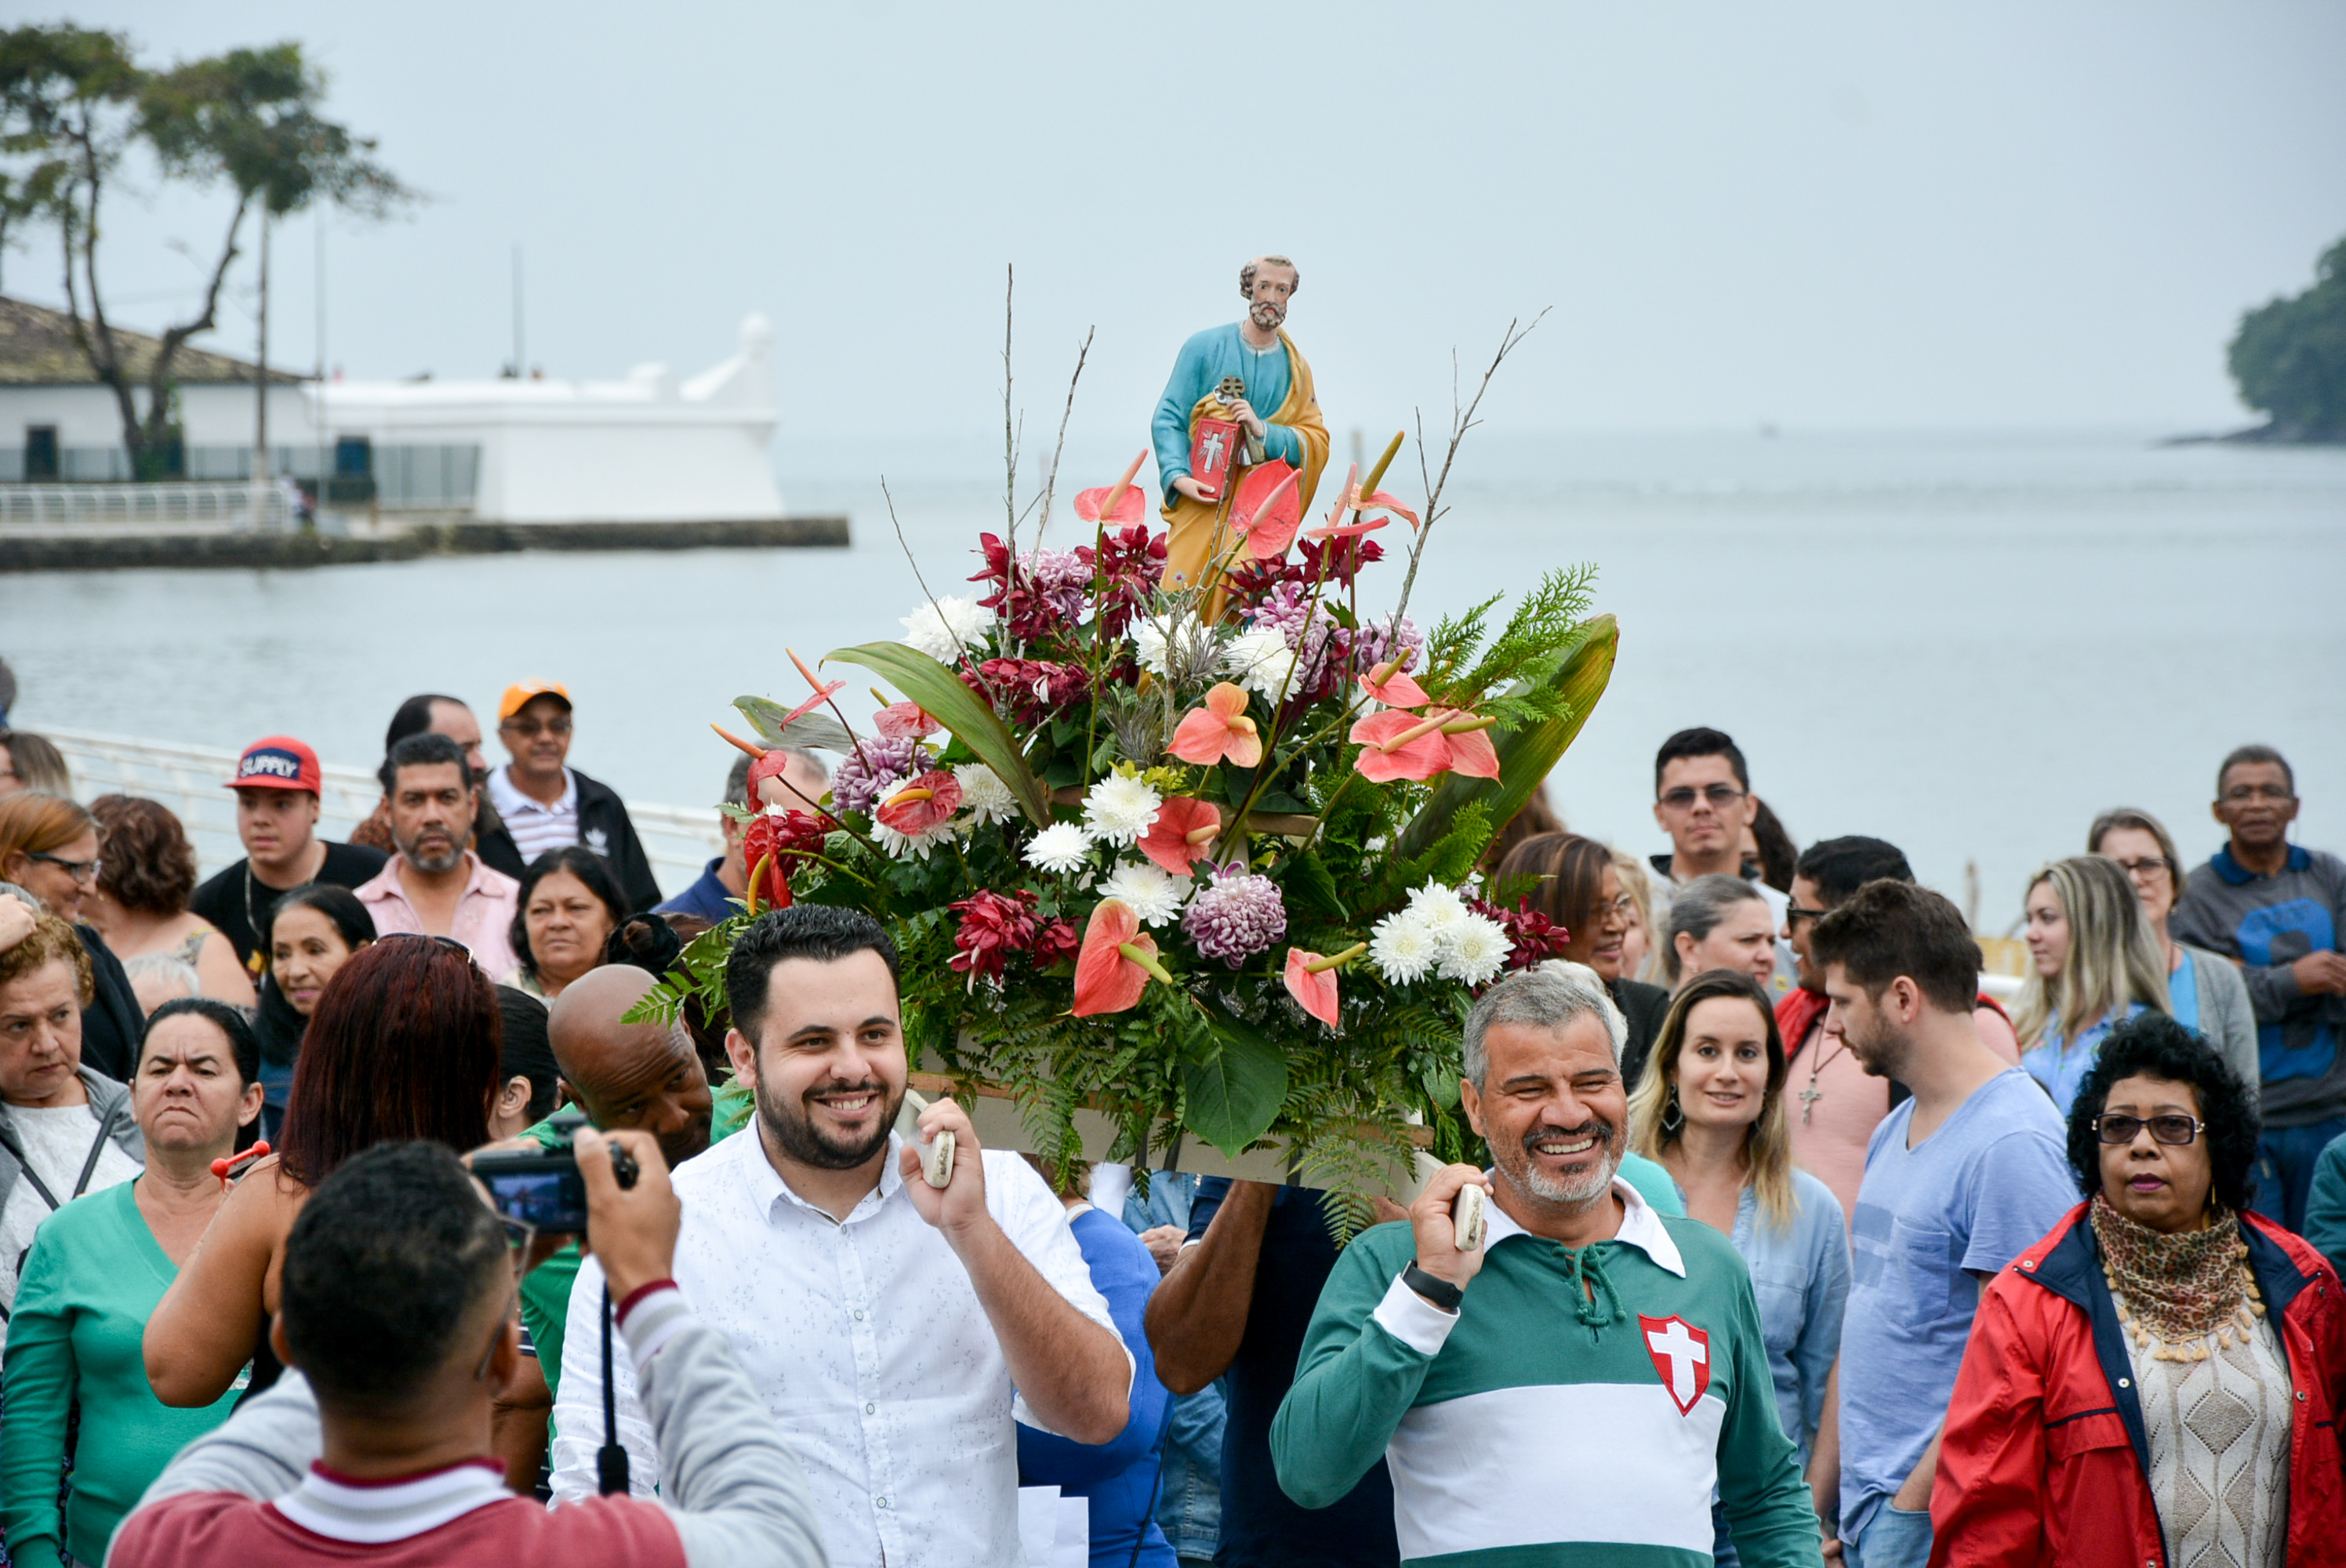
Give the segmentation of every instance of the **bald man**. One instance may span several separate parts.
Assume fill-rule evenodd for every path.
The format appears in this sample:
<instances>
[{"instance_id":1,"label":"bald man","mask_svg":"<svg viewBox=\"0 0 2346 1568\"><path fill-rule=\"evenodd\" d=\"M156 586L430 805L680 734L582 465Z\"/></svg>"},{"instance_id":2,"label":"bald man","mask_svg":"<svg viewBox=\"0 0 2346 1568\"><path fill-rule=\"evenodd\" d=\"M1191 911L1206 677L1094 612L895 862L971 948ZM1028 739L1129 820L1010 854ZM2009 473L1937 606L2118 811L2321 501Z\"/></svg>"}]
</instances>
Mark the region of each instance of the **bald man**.
<instances>
[{"instance_id":1,"label":"bald man","mask_svg":"<svg viewBox=\"0 0 2346 1568\"><path fill-rule=\"evenodd\" d=\"M564 1102L576 1105L597 1128L638 1130L655 1136L671 1170L709 1148L713 1102L709 1083L689 1033L681 1024L627 1023L624 1018L657 983L652 973L628 965L609 964L592 970L565 989L549 1008L547 1026ZM495 1445L511 1486L525 1492L536 1485L559 1371L570 1294L581 1261L574 1242L524 1278L520 1304L531 1362L497 1400ZM542 1121L521 1135L548 1148L560 1146L559 1134Z\"/></svg>"}]
</instances>

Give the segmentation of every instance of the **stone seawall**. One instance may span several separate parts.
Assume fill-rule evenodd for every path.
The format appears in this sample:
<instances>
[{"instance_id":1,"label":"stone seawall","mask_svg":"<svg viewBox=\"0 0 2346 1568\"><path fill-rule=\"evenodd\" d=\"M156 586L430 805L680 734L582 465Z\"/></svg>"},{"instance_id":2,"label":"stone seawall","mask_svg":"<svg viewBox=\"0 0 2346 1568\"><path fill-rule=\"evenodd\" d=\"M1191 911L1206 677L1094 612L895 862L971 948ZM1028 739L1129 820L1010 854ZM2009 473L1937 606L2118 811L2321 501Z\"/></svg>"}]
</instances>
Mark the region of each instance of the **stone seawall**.
<instances>
[{"instance_id":1,"label":"stone seawall","mask_svg":"<svg viewBox=\"0 0 2346 1568\"><path fill-rule=\"evenodd\" d=\"M516 524L463 521L433 522L367 534L230 532L17 535L0 533L0 573L145 567L305 567L405 560L427 556L495 554L531 550L664 550L769 547L845 547L850 542L849 519L843 515L803 515L763 520Z\"/></svg>"}]
</instances>

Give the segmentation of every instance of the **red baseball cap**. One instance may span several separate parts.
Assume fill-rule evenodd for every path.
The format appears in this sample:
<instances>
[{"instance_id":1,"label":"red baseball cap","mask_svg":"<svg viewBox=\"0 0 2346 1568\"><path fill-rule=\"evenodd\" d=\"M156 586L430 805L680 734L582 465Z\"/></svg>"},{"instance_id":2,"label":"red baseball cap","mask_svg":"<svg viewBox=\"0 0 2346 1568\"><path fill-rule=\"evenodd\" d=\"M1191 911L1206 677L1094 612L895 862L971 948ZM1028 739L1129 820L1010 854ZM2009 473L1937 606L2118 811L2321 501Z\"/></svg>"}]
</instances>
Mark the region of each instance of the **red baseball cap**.
<instances>
[{"instance_id":1,"label":"red baseball cap","mask_svg":"<svg viewBox=\"0 0 2346 1568\"><path fill-rule=\"evenodd\" d=\"M322 787L321 769L314 750L305 743L294 738L279 736L261 738L248 747L240 759L236 777L222 786L230 789L260 788L302 790L321 795Z\"/></svg>"}]
</instances>

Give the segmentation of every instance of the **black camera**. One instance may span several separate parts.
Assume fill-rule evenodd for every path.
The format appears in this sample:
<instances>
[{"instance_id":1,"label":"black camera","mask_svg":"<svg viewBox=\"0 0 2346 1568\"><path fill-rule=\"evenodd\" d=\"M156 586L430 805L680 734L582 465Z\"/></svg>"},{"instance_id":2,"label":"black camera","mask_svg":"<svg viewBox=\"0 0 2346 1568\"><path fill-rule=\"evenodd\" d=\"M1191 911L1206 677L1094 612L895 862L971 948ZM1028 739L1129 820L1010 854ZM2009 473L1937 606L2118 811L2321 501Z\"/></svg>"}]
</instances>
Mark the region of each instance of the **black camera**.
<instances>
[{"instance_id":1,"label":"black camera","mask_svg":"<svg viewBox=\"0 0 2346 1568\"><path fill-rule=\"evenodd\" d=\"M529 1224L539 1234L584 1234L587 1227L587 1196L570 1142L587 1119L577 1109L566 1107L548 1118L548 1127L561 1138L560 1145L532 1153L497 1153L476 1156L471 1164L474 1173L488 1189L494 1206L504 1217ZM611 1148L614 1176L624 1189L633 1187L640 1172L637 1161L621 1147Z\"/></svg>"}]
</instances>

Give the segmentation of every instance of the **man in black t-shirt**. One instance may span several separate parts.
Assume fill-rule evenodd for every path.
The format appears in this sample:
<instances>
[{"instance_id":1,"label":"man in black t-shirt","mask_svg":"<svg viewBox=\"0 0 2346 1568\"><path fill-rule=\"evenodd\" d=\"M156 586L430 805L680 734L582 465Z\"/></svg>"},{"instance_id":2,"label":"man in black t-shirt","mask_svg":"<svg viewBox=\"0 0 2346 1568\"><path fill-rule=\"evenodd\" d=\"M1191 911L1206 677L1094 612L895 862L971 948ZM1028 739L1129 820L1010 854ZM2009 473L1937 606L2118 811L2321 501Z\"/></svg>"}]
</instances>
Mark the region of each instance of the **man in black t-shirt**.
<instances>
[{"instance_id":1,"label":"man in black t-shirt","mask_svg":"<svg viewBox=\"0 0 2346 1568\"><path fill-rule=\"evenodd\" d=\"M1391 1479L1385 1465L1375 1465L1342 1499L1322 1510L1304 1510L1287 1497L1275 1476L1268 1438L1272 1420L1291 1384L1305 1330L1338 1256L1321 1190L1208 1177L1198 1182L1184 1248L1149 1300L1146 1324L1159 1378L1177 1393L1189 1393L1222 1377L1228 1409L1222 1453L1220 1541L1217 1568L1391 1568L1399 1562Z\"/></svg>"},{"instance_id":2,"label":"man in black t-shirt","mask_svg":"<svg viewBox=\"0 0 2346 1568\"><path fill-rule=\"evenodd\" d=\"M190 909L227 935L250 971L258 974L263 966L258 932L280 893L315 881L355 889L379 873L387 859L381 850L316 838L323 774L314 751L300 739L280 736L256 740L240 757L236 777L223 786L236 790L238 831L248 856L204 882L192 896Z\"/></svg>"}]
</instances>

